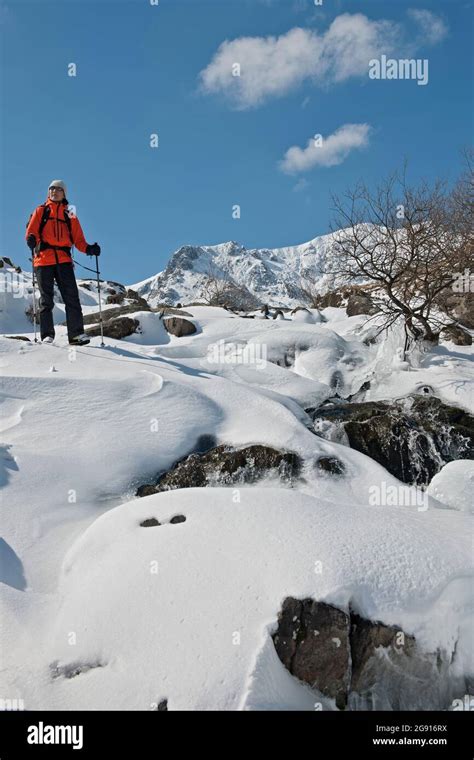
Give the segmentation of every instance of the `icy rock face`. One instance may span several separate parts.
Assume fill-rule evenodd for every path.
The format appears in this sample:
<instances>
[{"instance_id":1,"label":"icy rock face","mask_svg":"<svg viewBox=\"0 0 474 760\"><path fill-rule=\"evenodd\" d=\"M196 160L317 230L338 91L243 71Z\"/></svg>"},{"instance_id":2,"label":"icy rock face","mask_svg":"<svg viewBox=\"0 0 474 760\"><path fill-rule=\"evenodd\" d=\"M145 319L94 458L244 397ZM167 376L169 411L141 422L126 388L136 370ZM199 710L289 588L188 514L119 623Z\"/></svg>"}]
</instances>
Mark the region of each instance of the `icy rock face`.
<instances>
[{"instance_id":1,"label":"icy rock face","mask_svg":"<svg viewBox=\"0 0 474 760\"><path fill-rule=\"evenodd\" d=\"M362 618L351 610L347 612L329 604L311 599L301 600L289 597L284 600L273 639L277 654L290 673L325 696L334 699L338 709L393 710L448 709L456 696L463 695L468 685L463 677L449 678L449 662L441 652L428 653L422 652L413 637L405 634L400 628Z\"/></svg>"},{"instance_id":2,"label":"icy rock face","mask_svg":"<svg viewBox=\"0 0 474 760\"><path fill-rule=\"evenodd\" d=\"M343 442L341 438L342 430L351 447L371 457L401 481L409 484L427 485L446 463L458 459L470 459L474 457L474 418L466 412L443 403L435 397L410 396L393 402L328 403L316 410L307 410L315 423L315 431L327 439Z\"/></svg>"},{"instance_id":3,"label":"icy rock face","mask_svg":"<svg viewBox=\"0 0 474 760\"><path fill-rule=\"evenodd\" d=\"M140 487L137 492L137 496L145 496L153 493L184 488L230 485L256 482L267 476L277 477L284 483L291 484L300 473L302 462L299 456L292 452L282 452L264 445L252 445L238 450L222 445L211 449L205 453L194 453L179 462L168 472L160 477L156 484L147 484Z\"/></svg>"}]
</instances>

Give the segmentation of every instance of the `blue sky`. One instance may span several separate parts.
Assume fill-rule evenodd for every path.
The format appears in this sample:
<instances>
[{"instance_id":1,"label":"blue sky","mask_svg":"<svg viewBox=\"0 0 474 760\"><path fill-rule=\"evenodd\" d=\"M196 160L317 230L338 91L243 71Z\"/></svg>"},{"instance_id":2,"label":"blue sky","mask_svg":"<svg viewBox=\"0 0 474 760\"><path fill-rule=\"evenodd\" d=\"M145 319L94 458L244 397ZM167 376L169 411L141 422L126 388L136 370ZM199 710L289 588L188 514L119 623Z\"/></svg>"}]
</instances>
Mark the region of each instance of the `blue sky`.
<instances>
[{"instance_id":1,"label":"blue sky","mask_svg":"<svg viewBox=\"0 0 474 760\"><path fill-rule=\"evenodd\" d=\"M24 228L32 208L44 201L51 179L65 179L88 241L102 245L101 271L107 278L130 283L161 271L173 251L183 244L213 244L235 239L247 247L276 247L301 243L328 231L331 215L331 193L341 193L361 178L371 185L408 159L410 180L443 176L453 180L460 169L460 148L469 144L473 133L472 86L472 1L326 0L319 7L311 0L163 0L153 7L149 0L0 2L2 122L0 126L2 163L0 254L28 267ZM413 80L370 80L366 64L374 50L396 59L410 56L429 61L429 82L424 87ZM324 136L319 154L309 144L315 133ZM229 62L241 62L241 77L230 76ZM232 218L233 204L240 204L241 219ZM158 134L159 148L150 147L150 134ZM69 63L76 63L76 77L67 76ZM78 252L75 258L87 264L89 260Z\"/></svg>"}]
</instances>

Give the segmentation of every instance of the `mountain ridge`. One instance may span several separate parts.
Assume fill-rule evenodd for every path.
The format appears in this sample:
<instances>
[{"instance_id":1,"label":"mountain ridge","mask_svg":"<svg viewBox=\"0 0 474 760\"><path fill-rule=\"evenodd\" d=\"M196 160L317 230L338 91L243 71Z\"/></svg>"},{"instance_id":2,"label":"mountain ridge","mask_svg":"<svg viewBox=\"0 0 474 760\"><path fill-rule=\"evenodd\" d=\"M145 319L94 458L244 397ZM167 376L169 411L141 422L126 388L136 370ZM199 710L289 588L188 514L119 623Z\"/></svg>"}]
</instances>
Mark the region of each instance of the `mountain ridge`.
<instances>
[{"instance_id":1,"label":"mountain ridge","mask_svg":"<svg viewBox=\"0 0 474 760\"><path fill-rule=\"evenodd\" d=\"M300 284L308 278L317 292L323 293L330 289L334 278L324 272L326 265L335 253L335 244L338 233L328 233L301 244L276 248L247 248L235 240L213 245L183 245L174 252L163 270L150 277L129 286L135 290L152 305L164 302L174 304L198 299L209 273L219 279L226 279L237 286L248 291L262 303L270 303L276 306L290 307L300 304L303 296Z\"/></svg>"}]
</instances>

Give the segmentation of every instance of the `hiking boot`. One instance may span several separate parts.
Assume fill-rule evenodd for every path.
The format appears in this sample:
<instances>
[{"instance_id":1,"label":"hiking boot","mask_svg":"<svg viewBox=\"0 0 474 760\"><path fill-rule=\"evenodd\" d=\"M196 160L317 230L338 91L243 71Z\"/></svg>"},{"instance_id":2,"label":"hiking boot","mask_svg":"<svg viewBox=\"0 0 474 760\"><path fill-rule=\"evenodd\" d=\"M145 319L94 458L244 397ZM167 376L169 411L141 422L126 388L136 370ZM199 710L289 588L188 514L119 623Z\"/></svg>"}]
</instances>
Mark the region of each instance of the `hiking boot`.
<instances>
[{"instance_id":1,"label":"hiking boot","mask_svg":"<svg viewBox=\"0 0 474 760\"><path fill-rule=\"evenodd\" d=\"M81 334L69 339L69 344L76 345L84 345L90 343L90 338L84 333Z\"/></svg>"}]
</instances>

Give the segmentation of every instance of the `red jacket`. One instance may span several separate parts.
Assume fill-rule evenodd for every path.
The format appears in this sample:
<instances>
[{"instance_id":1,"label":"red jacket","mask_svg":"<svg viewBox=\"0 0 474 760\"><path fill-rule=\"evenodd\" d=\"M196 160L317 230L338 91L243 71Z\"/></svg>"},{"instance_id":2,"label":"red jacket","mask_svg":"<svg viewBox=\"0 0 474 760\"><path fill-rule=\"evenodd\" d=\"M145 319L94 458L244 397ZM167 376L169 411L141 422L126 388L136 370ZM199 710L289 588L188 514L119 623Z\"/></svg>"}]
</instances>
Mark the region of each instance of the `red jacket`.
<instances>
[{"instance_id":1,"label":"red jacket","mask_svg":"<svg viewBox=\"0 0 474 760\"><path fill-rule=\"evenodd\" d=\"M42 241L53 246L74 246L81 252L86 253L87 244L78 218L70 215L72 241L64 214L68 203L53 201L48 198L45 204L51 208L50 215L42 231ZM51 248L42 251L33 257L35 267L41 266L52 265L59 263L71 262L71 257L64 251ZM39 240L39 228L43 213L44 207L39 205L33 213L28 224L25 237L31 234L36 236L37 244Z\"/></svg>"}]
</instances>

